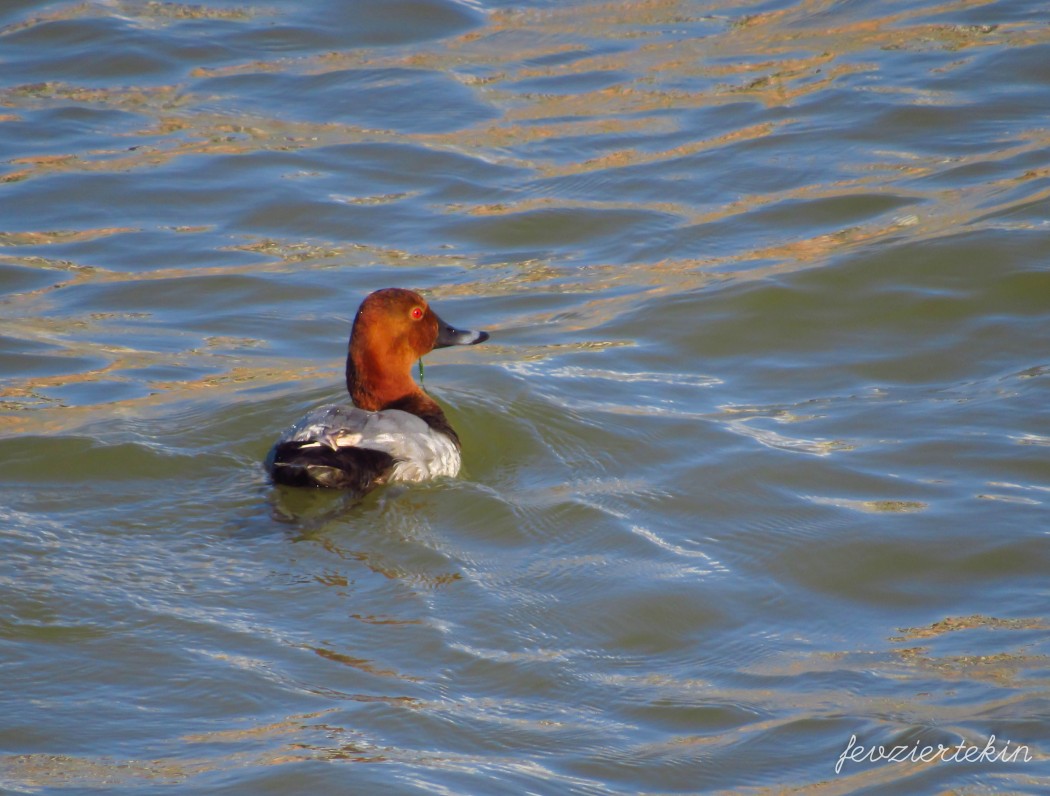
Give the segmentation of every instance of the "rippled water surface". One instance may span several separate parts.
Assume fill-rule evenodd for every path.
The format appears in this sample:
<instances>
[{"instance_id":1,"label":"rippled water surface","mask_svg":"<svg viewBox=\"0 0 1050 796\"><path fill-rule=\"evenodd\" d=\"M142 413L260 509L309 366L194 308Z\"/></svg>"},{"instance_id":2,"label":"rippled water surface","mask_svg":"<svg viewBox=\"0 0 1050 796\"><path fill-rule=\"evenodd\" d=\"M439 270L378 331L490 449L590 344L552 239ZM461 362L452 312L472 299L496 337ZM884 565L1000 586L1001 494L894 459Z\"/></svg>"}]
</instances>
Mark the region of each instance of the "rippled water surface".
<instances>
[{"instance_id":1,"label":"rippled water surface","mask_svg":"<svg viewBox=\"0 0 1050 796\"><path fill-rule=\"evenodd\" d=\"M3 793L186 792L225 794L1047 793L1050 789L1050 20L1044 3L1025 1L526 2L435 0L6 2L0 4L0 767ZM270 487L259 463L278 432L313 405L340 398L348 324L364 294L387 285L421 289L448 321L493 333L486 345L429 354L424 378L465 443L460 479L377 491L358 503L341 494ZM992 737L1025 751L1013 759L841 760L849 744L985 748Z\"/></svg>"}]
</instances>

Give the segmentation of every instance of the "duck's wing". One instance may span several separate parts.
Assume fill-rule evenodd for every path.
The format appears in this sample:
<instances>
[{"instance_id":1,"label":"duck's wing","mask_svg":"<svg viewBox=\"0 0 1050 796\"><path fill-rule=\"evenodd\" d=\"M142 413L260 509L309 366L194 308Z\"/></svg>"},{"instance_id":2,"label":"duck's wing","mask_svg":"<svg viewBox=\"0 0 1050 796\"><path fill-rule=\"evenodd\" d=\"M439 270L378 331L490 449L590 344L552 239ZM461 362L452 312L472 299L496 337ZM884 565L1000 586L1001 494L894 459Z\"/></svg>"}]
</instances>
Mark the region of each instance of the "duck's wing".
<instances>
[{"instance_id":1,"label":"duck's wing","mask_svg":"<svg viewBox=\"0 0 1050 796\"><path fill-rule=\"evenodd\" d=\"M310 412L283 433L279 442L298 442L308 446L322 446L334 449L359 445L365 432L376 413L363 410L348 404L332 404L319 407Z\"/></svg>"},{"instance_id":2,"label":"duck's wing","mask_svg":"<svg viewBox=\"0 0 1050 796\"><path fill-rule=\"evenodd\" d=\"M373 444L375 435L373 428L376 414L348 405L319 406L285 432L271 450L264 464L273 482L295 486L316 486L348 489L362 494L383 481L396 464L396 458L391 452Z\"/></svg>"}]
</instances>

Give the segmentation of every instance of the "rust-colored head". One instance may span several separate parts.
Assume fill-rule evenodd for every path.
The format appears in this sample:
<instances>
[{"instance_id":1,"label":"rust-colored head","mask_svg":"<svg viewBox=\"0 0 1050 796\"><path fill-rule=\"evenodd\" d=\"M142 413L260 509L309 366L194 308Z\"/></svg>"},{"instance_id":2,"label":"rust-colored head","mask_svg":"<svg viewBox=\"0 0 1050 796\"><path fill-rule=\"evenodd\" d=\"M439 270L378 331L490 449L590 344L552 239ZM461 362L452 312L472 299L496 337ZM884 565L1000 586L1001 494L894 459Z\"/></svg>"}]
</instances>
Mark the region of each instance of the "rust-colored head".
<instances>
[{"instance_id":1,"label":"rust-colored head","mask_svg":"<svg viewBox=\"0 0 1050 796\"><path fill-rule=\"evenodd\" d=\"M355 405L364 409L376 411L420 391L410 374L411 364L436 347L476 344L488 339L488 333L458 330L441 320L418 293L400 288L387 288L372 293L362 302L354 321L350 339L346 373L348 390Z\"/></svg>"}]
</instances>

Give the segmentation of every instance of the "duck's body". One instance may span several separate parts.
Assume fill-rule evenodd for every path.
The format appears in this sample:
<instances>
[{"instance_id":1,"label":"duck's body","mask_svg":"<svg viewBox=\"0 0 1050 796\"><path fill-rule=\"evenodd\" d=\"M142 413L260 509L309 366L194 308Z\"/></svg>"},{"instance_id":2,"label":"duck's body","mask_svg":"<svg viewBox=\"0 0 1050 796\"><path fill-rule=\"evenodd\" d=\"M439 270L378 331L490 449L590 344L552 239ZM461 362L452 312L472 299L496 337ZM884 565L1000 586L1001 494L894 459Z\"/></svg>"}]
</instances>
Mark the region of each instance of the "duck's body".
<instances>
[{"instance_id":1,"label":"duck's body","mask_svg":"<svg viewBox=\"0 0 1050 796\"><path fill-rule=\"evenodd\" d=\"M354 404L331 404L313 410L283 434L267 456L266 468L274 482L296 486L337 487L363 493L380 484L397 481L421 481L440 476L455 476L461 467L460 441L438 404L418 387L408 372L413 361L436 347L476 344L488 338L488 333L457 330L440 320L417 293L392 288L375 292L365 299L354 321L347 361L347 387Z\"/></svg>"},{"instance_id":2,"label":"duck's body","mask_svg":"<svg viewBox=\"0 0 1050 796\"><path fill-rule=\"evenodd\" d=\"M370 412L347 404L332 404L315 409L286 431L272 450L268 468L275 481L291 485L336 487L364 491L375 485L393 481L421 481L436 477L457 475L461 465L460 445L454 437L431 428L419 416L397 409Z\"/></svg>"}]
</instances>

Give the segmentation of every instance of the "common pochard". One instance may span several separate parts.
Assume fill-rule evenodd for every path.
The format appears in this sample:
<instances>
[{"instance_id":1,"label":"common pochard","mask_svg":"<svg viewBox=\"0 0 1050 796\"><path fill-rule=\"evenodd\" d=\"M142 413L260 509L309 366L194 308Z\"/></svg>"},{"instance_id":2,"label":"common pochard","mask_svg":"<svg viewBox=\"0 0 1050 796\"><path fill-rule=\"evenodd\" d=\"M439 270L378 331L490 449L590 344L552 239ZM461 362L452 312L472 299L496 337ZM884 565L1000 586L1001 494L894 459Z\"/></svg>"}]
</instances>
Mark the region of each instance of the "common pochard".
<instances>
[{"instance_id":1,"label":"common pochard","mask_svg":"<svg viewBox=\"0 0 1050 796\"><path fill-rule=\"evenodd\" d=\"M380 484L399 481L421 481L439 476L457 476L461 465L460 440L439 405L416 384L411 374L411 364L435 348L482 343L490 337L487 332L458 330L440 319L418 293L398 288L384 288L365 297L353 322L346 365L346 385L353 404L330 404L311 411L281 436L266 458L265 467L274 482L287 485L343 488L363 493Z\"/></svg>"}]
</instances>

